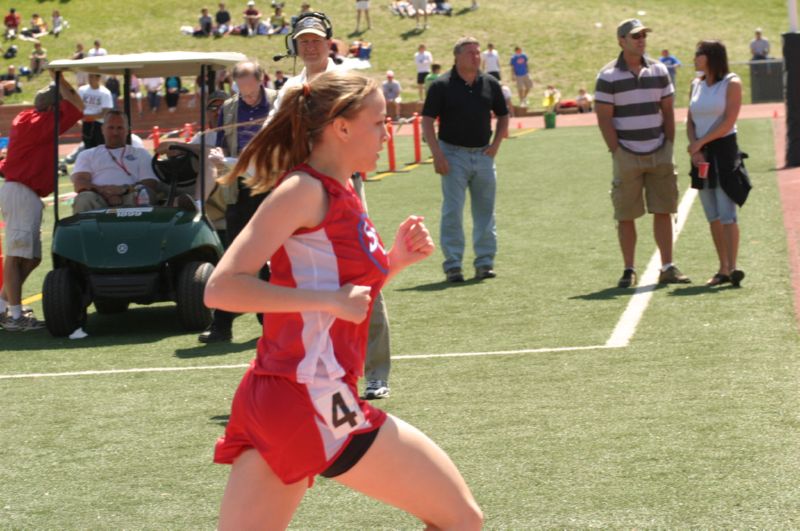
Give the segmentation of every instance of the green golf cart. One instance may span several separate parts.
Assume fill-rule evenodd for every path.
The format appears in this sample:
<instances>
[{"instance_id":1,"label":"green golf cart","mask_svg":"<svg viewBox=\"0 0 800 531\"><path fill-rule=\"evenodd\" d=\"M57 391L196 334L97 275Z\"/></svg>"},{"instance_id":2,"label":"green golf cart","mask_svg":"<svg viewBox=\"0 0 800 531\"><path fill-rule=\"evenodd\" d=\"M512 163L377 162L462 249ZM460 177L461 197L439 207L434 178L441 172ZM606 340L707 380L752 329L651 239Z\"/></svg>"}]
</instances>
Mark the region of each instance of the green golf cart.
<instances>
[{"instance_id":1,"label":"green golf cart","mask_svg":"<svg viewBox=\"0 0 800 531\"><path fill-rule=\"evenodd\" d=\"M87 324L87 307L94 303L97 313L123 313L131 303L144 305L168 301L176 302L178 321L184 329L192 331L205 329L211 322L211 311L202 303L205 286L223 252L223 247L205 212L205 201L201 199L197 209L189 210L171 206L178 185L187 186L199 179L200 197L205 198L205 164L200 164L195 151L180 151L177 157L196 157L191 166L196 172L187 178L185 170L178 175L170 173L176 166L175 156L165 164L154 156L153 165L156 174L169 189L166 200L156 206L117 207L80 213L63 218L59 217L59 200L55 200L55 222L51 249L53 268L44 278L42 305L47 328L53 336L67 336ZM241 53L161 52L94 57L77 60L56 60L47 66L56 73L55 81L58 86L63 70L106 75L116 74L124 77L124 108L130 124L130 75L142 78L173 75L196 76L203 80L213 79L213 70L231 66L246 58ZM205 129L205 111L208 88L204 82L200 92L199 119L201 131ZM58 160L58 113L55 126L56 146L54 157ZM205 137L201 136L199 153L205 153ZM58 191L58 173L54 174Z\"/></svg>"}]
</instances>

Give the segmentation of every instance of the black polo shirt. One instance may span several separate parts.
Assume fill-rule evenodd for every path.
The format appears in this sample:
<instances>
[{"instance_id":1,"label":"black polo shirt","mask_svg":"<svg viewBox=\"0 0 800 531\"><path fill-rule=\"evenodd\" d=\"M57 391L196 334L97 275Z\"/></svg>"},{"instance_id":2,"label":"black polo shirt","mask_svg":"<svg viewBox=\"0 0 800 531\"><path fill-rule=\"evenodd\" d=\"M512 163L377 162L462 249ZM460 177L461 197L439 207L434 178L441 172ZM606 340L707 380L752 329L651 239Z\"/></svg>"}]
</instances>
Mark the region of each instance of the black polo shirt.
<instances>
[{"instance_id":1,"label":"black polo shirt","mask_svg":"<svg viewBox=\"0 0 800 531\"><path fill-rule=\"evenodd\" d=\"M433 81L428 90L422 113L424 117L440 118L439 139L453 145L474 148L486 146L491 142L491 112L500 117L509 114L502 92L500 83L492 76L479 72L472 85L468 85L458 74L455 68Z\"/></svg>"}]
</instances>

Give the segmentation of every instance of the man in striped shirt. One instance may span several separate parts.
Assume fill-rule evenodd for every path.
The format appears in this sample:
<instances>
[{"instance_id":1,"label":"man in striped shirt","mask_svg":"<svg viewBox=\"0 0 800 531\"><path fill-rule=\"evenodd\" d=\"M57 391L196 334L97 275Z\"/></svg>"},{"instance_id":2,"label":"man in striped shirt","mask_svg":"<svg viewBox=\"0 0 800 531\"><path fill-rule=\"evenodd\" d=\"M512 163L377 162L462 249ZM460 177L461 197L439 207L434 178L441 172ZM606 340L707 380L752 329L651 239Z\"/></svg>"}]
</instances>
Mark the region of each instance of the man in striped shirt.
<instances>
[{"instance_id":1,"label":"man in striped shirt","mask_svg":"<svg viewBox=\"0 0 800 531\"><path fill-rule=\"evenodd\" d=\"M636 19L622 21L617 29L618 42L622 50L618 58L602 68L597 78L595 98L598 123L605 142L612 154L613 172L611 195L618 227L618 234L624 262L624 272L618 283L619 288L635 287L637 279L634 262L637 235L635 220L645 214L645 199L648 211L654 216L654 236L663 261L658 283L690 283L689 278L682 274L672 262L672 232L671 215L677 211L678 196L677 177L673 156L673 145L675 130L673 103L674 90L666 66L645 57L646 37L651 30Z\"/></svg>"}]
</instances>

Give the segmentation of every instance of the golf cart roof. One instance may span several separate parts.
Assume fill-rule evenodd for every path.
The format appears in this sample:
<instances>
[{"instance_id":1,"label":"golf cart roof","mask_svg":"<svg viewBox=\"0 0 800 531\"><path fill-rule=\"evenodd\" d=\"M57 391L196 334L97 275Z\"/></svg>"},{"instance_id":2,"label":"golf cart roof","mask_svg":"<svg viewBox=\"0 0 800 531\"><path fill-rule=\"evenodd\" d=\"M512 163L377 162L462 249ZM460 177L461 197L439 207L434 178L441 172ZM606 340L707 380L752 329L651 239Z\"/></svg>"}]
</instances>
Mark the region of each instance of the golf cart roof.
<instances>
[{"instance_id":1,"label":"golf cart roof","mask_svg":"<svg viewBox=\"0 0 800 531\"><path fill-rule=\"evenodd\" d=\"M232 66L241 61L248 60L246 55L236 52L197 52L173 51L171 52L156 52L88 57L78 60L55 60L46 65L49 69L59 71L69 70L75 72L82 72L105 75L117 74L121 75L127 70L138 77L157 77L198 75L201 65L212 65L218 67L225 67Z\"/></svg>"}]
</instances>

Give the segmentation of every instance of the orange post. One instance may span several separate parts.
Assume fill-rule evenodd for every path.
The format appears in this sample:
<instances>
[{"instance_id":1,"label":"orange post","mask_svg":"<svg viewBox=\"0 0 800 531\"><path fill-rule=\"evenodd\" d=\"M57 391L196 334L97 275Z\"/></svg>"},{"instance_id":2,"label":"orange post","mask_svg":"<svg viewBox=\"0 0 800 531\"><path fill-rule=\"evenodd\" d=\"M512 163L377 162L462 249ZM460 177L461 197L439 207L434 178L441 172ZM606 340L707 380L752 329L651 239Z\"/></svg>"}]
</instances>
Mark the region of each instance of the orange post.
<instances>
[{"instance_id":1,"label":"orange post","mask_svg":"<svg viewBox=\"0 0 800 531\"><path fill-rule=\"evenodd\" d=\"M413 115L413 130L414 152L414 163L421 163L421 140L420 121L420 117L416 111Z\"/></svg>"},{"instance_id":2,"label":"orange post","mask_svg":"<svg viewBox=\"0 0 800 531\"><path fill-rule=\"evenodd\" d=\"M158 125L154 125L152 130L153 146L154 150L158 148L160 144L160 130Z\"/></svg>"},{"instance_id":3,"label":"orange post","mask_svg":"<svg viewBox=\"0 0 800 531\"><path fill-rule=\"evenodd\" d=\"M388 136L387 148L388 152L389 167L389 171L396 172L396 158L395 154L394 133L392 119L388 116L386 120L386 125Z\"/></svg>"}]
</instances>

